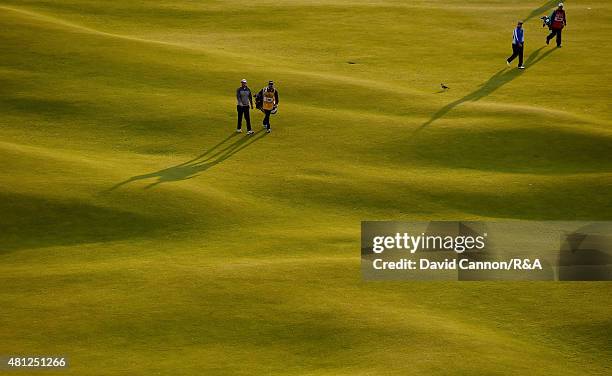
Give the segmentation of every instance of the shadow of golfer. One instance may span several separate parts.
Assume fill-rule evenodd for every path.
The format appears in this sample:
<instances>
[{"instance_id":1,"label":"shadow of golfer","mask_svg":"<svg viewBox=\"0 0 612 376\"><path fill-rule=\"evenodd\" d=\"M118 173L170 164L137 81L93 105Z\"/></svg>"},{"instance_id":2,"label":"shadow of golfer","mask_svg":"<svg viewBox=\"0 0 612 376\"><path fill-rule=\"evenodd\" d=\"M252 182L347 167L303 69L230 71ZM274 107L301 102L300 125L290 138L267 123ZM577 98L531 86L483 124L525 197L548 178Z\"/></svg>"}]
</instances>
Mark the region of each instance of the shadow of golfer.
<instances>
[{"instance_id":1,"label":"shadow of golfer","mask_svg":"<svg viewBox=\"0 0 612 376\"><path fill-rule=\"evenodd\" d=\"M533 10L527 17L523 19L523 22L526 22L530 20L535 17L542 17L542 13L546 12L551 11L551 9L557 6L560 1L561 0L549 0L551 1L546 1L543 5Z\"/></svg>"},{"instance_id":2,"label":"shadow of golfer","mask_svg":"<svg viewBox=\"0 0 612 376\"><path fill-rule=\"evenodd\" d=\"M220 163L226 160L252 144L266 135L265 131L258 131L255 135L246 137L241 137L233 143L227 143L237 134L232 134L217 144L200 155L186 162L154 172L146 174L134 176L111 187L107 192L112 191L132 182L153 178L158 179L147 186L143 189L149 189L159 184L190 179L199 176L199 174Z\"/></svg>"},{"instance_id":3,"label":"shadow of golfer","mask_svg":"<svg viewBox=\"0 0 612 376\"><path fill-rule=\"evenodd\" d=\"M495 91L516 78L524 74L525 70L511 69L504 68L496 73L487 81L481 85L478 89L459 99L446 105L433 114L431 118L420 126L415 132L419 131L428 126L435 121L441 118L456 107L468 101L475 102L491 94ZM542 54L539 53L546 47L542 47L531 53L525 63L526 66L531 67L553 52L556 49L551 49Z\"/></svg>"}]
</instances>

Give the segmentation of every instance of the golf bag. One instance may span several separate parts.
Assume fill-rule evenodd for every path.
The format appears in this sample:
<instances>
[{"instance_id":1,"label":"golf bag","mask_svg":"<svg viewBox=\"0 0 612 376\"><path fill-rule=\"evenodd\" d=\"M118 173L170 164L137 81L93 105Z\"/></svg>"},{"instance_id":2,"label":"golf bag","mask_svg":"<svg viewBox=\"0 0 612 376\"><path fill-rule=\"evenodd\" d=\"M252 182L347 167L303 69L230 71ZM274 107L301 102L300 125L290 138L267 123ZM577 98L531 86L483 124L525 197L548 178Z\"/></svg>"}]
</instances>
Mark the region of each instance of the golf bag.
<instances>
[{"instance_id":1,"label":"golf bag","mask_svg":"<svg viewBox=\"0 0 612 376\"><path fill-rule=\"evenodd\" d=\"M261 91L255 95L255 107L259 110L263 112L263 100L262 91Z\"/></svg>"},{"instance_id":2,"label":"golf bag","mask_svg":"<svg viewBox=\"0 0 612 376\"><path fill-rule=\"evenodd\" d=\"M544 16L540 18L543 22L543 27L548 27L549 29L551 28L552 20L549 16Z\"/></svg>"},{"instance_id":3,"label":"golf bag","mask_svg":"<svg viewBox=\"0 0 612 376\"><path fill-rule=\"evenodd\" d=\"M267 89L265 87L257 93L255 97L255 107L262 112L264 112L263 107L263 91ZM271 114L273 115L277 113L278 109L277 105L274 105L273 109L271 110Z\"/></svg>"}]
</instances>

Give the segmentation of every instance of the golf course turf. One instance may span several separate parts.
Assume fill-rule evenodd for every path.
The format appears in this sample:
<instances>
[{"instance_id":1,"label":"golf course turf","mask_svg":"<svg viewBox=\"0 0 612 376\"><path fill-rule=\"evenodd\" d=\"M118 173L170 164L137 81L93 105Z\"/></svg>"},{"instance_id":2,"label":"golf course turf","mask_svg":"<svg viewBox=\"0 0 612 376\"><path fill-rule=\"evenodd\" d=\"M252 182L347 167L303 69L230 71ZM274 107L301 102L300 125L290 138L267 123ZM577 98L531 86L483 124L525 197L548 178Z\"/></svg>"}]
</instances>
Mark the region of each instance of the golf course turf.
<instances>
[{"instance_id":1,"label":"golf course turf","mask_svg":"<svg viewBox=\"0 0 612 376\"><path fill-rule=\"evenodd\" d=\"M0 355L65 355L71 367L56 374L85 375L602 375L612 373L612 293L608 282L364 282L360 273L360 222L364 220L612 220L612 3L605 0L565 1L568 22L561 50L546 44L540 17L551 12L557 1L461 0L263 0L254 2L154 0L0 0ZM280 95L279 113L271 117L272 134L261 129L262 113L251 111L255 135L236 134L236 89L245 77L254 93L274 79ZM515 23L525 19L525 71L506 66Z\"/></svg>"}]
</instances>

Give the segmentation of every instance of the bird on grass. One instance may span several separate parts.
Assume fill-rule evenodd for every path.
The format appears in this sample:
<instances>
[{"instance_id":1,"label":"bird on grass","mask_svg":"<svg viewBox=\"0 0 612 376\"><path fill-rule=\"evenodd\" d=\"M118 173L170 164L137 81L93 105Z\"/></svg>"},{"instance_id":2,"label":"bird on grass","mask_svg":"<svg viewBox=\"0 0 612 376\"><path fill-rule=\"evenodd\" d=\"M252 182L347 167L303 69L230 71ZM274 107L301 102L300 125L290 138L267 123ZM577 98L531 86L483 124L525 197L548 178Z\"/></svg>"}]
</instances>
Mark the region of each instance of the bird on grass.
<instances>
[{"instance_id":1,"label":"bird on grass","mask_svg":"<svg viewBox=\"0 0 612 376\"><path fill-rule=\"evenodd\" d=\"M443 83L440 84L442 89L445 90L446 90L450 88Z\"/></svg>"}]
</instances>

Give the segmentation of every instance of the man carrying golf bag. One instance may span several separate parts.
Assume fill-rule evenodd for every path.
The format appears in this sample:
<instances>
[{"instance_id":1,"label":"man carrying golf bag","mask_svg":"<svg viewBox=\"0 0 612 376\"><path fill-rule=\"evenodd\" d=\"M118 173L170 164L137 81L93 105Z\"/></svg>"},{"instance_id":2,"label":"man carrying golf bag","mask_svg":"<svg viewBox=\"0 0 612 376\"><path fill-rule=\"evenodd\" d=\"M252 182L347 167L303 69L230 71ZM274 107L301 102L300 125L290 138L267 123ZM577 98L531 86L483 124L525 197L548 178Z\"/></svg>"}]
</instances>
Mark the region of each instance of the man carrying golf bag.
<instances>
[{"instance_id":1,"label":"man carrying golf bag","mask_svg":"<svg viewBox=\"0 0 612 376\"><path fill-rule=\"evenodd\" d=\"M262 89L256 96L257 109L258 108L263 111L265 115L263 121L263 125L266 129L267 134L271 132L270 125L270 115L276 113L279 101L279 97L278 92L274 86L274 82L269 80L268 86Z\"/></svg>"},{"instance_id":2,"label":"man carrying golf bag","mask_svg":"<svg viewBox=\"0 0 612 376\"><path fill-rule=\"evenodd\" d=\"M562 30L566 25L566 16L563 3L559 3L557 9L553 11L550 17L550 28L551 32L546 39L546 43L549 44L551 39L556 36L556 43L558 48L562 47L561 46L562 40Z\"/></svg>"}]
</instances>

